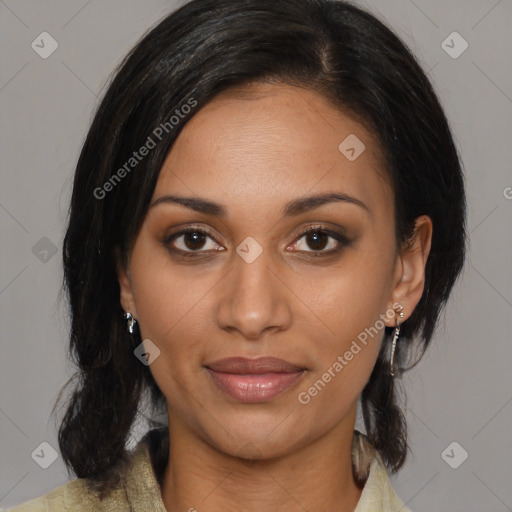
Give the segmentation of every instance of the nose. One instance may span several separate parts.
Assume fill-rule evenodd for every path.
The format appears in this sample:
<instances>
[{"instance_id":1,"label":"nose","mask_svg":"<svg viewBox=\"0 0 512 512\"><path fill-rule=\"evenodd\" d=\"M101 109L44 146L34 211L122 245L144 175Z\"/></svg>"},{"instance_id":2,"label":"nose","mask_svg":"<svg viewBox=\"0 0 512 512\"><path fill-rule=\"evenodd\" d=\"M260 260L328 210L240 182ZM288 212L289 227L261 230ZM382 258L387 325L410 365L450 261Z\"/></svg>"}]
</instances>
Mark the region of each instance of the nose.
<instances>
[{"instance_id":1,"label":"nose","mask_svg":"<svg viewBox=\"0 0 512 512\"><path fill-rule=\"evenodd\" d=\"M263 250L253 261L245 258L234 252L232 266L221 285L221 291L217 308L217 320L219 327L233 333L237 332L244 338L254 341L260 339L269 332L288 329L291 323L290 298L291 294L290 290L278 275L279 273L268 251Z\"/></svg>"}]
</instances>

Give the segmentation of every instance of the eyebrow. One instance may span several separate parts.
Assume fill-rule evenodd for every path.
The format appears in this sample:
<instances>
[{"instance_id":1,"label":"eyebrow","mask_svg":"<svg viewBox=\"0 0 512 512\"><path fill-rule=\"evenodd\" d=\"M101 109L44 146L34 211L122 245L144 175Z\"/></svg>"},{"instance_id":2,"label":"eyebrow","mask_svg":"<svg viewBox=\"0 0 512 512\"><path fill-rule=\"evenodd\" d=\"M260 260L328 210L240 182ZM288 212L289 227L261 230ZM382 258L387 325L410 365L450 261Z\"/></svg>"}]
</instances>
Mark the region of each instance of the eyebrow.
<instances>
[{"instance_id":1,"label":"eyebrow","mask_svg":"<svg viewBox=\"0 0 512 512\"><path fill-rule=\"evenodd\" d=\"M304 213L317 208L323 205L334 202L344 202L358 206L370 213L369 208L360 200L344 193L334 193L325 193L308 196L295 199L286 204L282 211L283 217L294 216ZM187 197L175 195L165 195L155 199L149 208L153 208L164 203L172 203L181 205L197 212L211 215L219 217L223 219L227 217L227 209L221 204L199 197Z\"/></svg>"}]
</instances>

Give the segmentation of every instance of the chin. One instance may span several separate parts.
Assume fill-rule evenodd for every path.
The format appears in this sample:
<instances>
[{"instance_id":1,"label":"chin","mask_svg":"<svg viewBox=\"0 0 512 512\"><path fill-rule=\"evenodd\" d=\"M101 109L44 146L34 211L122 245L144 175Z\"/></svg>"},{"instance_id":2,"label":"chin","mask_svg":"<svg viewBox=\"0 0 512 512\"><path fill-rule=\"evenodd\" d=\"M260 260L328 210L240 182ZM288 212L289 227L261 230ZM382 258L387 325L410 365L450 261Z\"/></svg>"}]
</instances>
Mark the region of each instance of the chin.
<instances>
[{"instance_id":1,"label":"chin","mask_svg":"<svg viewBox=\"0 0 512 512\"><path fill-rule=\"evenodd\" d=\"M256 414L249 417L241 418L237 421L223 421L219 419L214 431L211 430L212 421L204 431L208 443L217 450L231 456L252 460L262 460L280 457L292 452L311 441L311 430L300 432L305 426L304 422L297 424L291 424L283 418L291 419L291 416L281 415L276 418L274 414L270 419L267 414L256 419ZM226 431L221 425L229 425Z\"/></svg>"}]
</instances>

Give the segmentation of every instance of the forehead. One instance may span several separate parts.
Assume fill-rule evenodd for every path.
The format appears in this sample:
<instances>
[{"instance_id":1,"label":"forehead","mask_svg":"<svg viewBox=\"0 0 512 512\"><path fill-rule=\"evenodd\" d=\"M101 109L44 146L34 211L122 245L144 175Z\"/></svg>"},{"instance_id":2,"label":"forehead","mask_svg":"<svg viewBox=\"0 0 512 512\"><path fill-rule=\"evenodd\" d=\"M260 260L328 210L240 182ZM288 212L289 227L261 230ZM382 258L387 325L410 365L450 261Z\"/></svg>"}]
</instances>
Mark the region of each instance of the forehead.
<instances>
[{"instance_id":1,"label":"forehead","mask_svg":"<svg viewBox=\"0 0 512 512\"><path fill-rule=\"evenodd\" d=\"M162 167L155 190L154 197L174 192L189 195L198 195L226 205L233 203L239 208L257 207L278 209L291 198L310 193L338 191L355 196L378 207L386 206L392 198L376 137L359 123L336 108L322 96L313 91L283 84L260 84L232 88L219 94L191 118L181 131Z\"/></svg>"}]
</instances>

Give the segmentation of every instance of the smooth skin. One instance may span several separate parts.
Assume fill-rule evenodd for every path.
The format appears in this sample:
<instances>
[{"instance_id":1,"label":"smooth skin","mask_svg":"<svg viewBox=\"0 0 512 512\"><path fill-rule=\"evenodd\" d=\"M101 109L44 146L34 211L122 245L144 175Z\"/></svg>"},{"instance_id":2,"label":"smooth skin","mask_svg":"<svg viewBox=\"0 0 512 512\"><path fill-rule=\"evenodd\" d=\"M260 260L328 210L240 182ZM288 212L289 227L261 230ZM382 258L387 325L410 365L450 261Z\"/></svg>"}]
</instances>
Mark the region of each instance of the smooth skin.
<instances>
[{"instance_id":1,"label":"smooth skin","mask_svg":"<svg viewBox=\"0 0 512 512\"><path fill-rule=\"evenodd\" d=\"M305 406L298 399L298 394L309 389L349 348L360 332L374 325L397 302L402 305L406 322L422 295L432 232L432 222L427 216L417 218L415 235L408 247L398 248L395 242L393 196L375 136L314 91L283 84L257 83L224 91L196 113L184 127L161 169L151 206L135 242L127 268L118 267L122 306L138 320L143 339L150 339L161 351L149 368L167 400L171 456L163 479L162 497L168 512L195 510L213 512L237 511L260 512L319 510L354 512L362 491L354 482L351 465L351 448L358 398L369 378L376 361L384 333L384 328ZM276 356L308 369L294 386L267 402L242 404L217 389L204 365L212 361L232 356ZM331 201L306 211L283 217L285 205L304 196L339 192L356 200ZM226 215L222 217L159 198L169 195L202 198L223 206ZM352 162L337 148L349 134L355 134L367 148ZM250 236L263 250L250 264L235 249ZM210 230L210 234L178 234L187 227ZM322 228L344 236L345 241L339 242ZM303 229L315 227L313 234L301 235ZM394 315L384 322L395 327Z\"/></svg>"}]
</instances>

